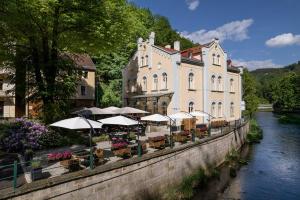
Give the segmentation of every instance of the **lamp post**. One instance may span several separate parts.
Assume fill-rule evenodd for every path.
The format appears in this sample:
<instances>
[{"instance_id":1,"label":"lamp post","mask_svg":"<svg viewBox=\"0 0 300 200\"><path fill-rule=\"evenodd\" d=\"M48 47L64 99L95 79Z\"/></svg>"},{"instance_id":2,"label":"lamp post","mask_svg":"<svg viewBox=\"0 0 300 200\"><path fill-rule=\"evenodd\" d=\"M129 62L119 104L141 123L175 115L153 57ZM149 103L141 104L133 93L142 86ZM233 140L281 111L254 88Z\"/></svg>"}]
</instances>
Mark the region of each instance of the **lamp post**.
<instances>
[{"instance_id":1,"label":"lamp post","mask_svg":"<svg viewBox=\"0 0 300 200\"><path fill-rule=\"evenodd\" d=\"M78 114L78 116L82 118L90 127L89 141L90 147L90 169L93 169L94 167L94 159L92 149L92 135L94 135L95 131L93 127L87 119L82 115Z\"/></svg>"}]
</instances>

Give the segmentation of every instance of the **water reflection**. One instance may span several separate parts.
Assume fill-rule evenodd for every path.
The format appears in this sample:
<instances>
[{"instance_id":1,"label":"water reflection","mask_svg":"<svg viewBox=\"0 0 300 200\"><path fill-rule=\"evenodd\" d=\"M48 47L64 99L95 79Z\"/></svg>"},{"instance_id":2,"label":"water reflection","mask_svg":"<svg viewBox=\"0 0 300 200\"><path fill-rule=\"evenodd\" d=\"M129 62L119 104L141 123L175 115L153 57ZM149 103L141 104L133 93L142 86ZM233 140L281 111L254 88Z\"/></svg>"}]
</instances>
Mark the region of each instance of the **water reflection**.
<instances>
[{"instance_id":1,"label":"water reflection","mask_svg":"<svg viewBox=\"0 0 300 200\"><path fill-rule=\"evenodd\" d=\"M279 124L273 113L267 112L259 112L256 117L260 126L261 126L264 132L264 138L260 144L255 146L253 149L251 160L249 164L241 169L236 179L234 179L229 188L224 193L221 199L244 199L251 200L270 199L274 200L279 199L287 199L292 200L300 199L300 152L300 126L292 125L285 125Z\"/></svg>"}]
</instances>

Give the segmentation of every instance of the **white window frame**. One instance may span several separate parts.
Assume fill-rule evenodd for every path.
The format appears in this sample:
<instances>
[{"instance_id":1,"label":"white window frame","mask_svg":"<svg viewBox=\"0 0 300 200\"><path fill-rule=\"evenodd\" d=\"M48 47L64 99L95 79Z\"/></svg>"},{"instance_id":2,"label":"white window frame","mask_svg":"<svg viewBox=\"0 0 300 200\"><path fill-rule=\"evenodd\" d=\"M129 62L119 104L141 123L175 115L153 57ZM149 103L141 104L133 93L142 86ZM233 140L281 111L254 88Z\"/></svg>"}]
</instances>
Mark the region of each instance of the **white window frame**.
<instances>
[{"instance_id":1,"label":"white window frame","mask_svg":"<svg viewBox=\"0 0 300 200\"><path fill-rule=\"evenodd\" d=\"M162 75L162 89L168 89L168 86L167 81L168 83L167 73L164 72Z\"/></svg>"}]
</instances>

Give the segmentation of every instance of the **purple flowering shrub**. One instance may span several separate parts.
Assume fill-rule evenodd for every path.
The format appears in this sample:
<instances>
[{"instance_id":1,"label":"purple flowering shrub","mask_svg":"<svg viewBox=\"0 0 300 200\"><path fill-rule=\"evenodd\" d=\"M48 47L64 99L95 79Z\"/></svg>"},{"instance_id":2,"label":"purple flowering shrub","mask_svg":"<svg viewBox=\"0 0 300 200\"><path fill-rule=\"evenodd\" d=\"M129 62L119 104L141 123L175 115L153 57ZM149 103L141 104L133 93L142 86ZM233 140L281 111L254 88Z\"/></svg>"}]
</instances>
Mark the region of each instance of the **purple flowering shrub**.
<instances>
[{"instance_id":1,"label":"purple flowering shrub","mask_svg":"<svg viewBox=\"0 0 300 200\"><path fill-rule=\"evenodd\" d=\"M40 149L43 147L42 146L39 142L39 140L43 134L47 133L48 131L47 127L38 123L26 120L22 118L17 118L15 122L11 123L9 128L6 129L6 137L2 139L2 144L5 150L9 152L22 152L26 149L30 149L35 150Z\"/></svg>"}]
</instances>

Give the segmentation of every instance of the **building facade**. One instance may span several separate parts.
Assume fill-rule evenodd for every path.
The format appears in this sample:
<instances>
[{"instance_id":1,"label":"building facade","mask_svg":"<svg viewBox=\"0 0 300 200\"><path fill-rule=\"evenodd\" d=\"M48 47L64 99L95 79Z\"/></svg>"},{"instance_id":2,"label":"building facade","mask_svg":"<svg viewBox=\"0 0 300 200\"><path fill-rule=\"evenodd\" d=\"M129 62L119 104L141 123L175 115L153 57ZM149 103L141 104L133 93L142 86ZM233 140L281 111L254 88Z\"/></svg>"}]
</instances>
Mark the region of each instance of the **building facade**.
<instances>
[{"instance_id":1,"label":"building facade","mask_svg":"<svg viewBox=\"0 0 300 200\"><path fill-rule=\"evenodd\" d=\"M0 118L14 118L15 116L15 99L13 91L14 86L15 85L11 84L11 81L9 77L10 72L6 69L1 69L0 74Z\"/></svg>"},{"instance_id":2,"label":"building facade","mask_svg":"<svg viewBox=\"0 0 300 200\"><path fill-rule=\"evenodd\" d=\"M89 55L85 54L64 54L67 56L73 61L80 77L76 90L76 92L72 98L71 96L73 109L84 107L91 107L95 105L95 85L96 67ZM3 69L0 73L0 118L6 118L4 119L19 117L23 116L16 116L15 95L14 97L15 91L14 93L15 86L12 82L9 75L10 73L6 70ZM25 111L25 115L29 117L35 117L39 115L40 109L42 104L39 100L38 102L32 102L26 103Z\"/></svg>"},{"instance_id":3,"label":"building facade","mask_svg":"<svg viewBox=\"0 0 300 200\"><path fill-rule=\"evenodd\" d=\"M241 82L242 67L235 67L228 61L226 52L222 48L217 39L207 44L201 45L181 51L179 42L175 41L172 49L170 45L163 47L154 45L155 35L153 31L145 42L142 38L139 38L137 43L138 47L136 52L127 65L123 70L123 102L124 106L133 106L148 111L152 113L171 114L181 111L189 112L196 111L203 111L211 114L217 120L224 120L231 121L241 118L242 87ZM200 121L206 123L206 118L201 118Z\"/></svg>"}]
</instances>

